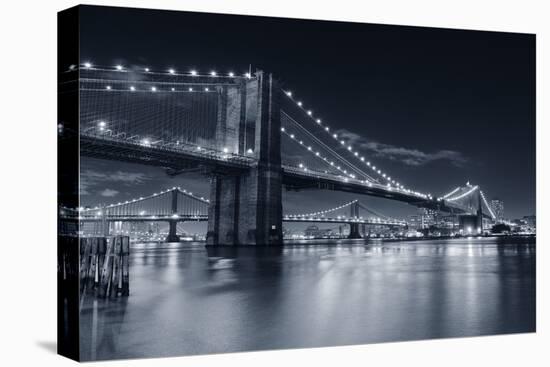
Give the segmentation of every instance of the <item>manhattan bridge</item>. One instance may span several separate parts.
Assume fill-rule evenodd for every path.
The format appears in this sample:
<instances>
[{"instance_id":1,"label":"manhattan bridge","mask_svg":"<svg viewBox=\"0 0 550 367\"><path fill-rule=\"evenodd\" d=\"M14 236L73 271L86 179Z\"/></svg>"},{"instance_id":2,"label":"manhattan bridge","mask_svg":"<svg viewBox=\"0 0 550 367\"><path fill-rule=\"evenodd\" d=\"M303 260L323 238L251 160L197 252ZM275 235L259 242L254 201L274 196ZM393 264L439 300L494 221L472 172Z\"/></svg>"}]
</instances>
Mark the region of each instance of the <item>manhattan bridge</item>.
<instances>
[{"instance_id":1,"label":"manhattan bridge","mask_svg":"<svg viewBox=\"0 0 550 367\"><path fill-rule=\"evenodd\" d=\"M115 222L169 222L168 241L178 240L176 224L187 221L207 221L207 245L278 244L283 243L282 222L326 222L350 224L350 238L359 238L359 225L406 226L406 222L382 215L355 199L332 208L319 207L316 211L308 213L283 213L282 190L332 190L383 198L453 215L477 215L478 231L483 225L483 218L496 219L480 186L468 183L440 196L418 191L406 185L405 179L386 171L361 151L347 137L338 135L338 123L323 120L313 107L290 90L281 87L280 79L267 72L227 73L167 70L154 70L144 67L102 66L85 63L61 74L60 93L76 95L79 102L79 123L76 127L59 120L59 135L61 140L78 138L80 155L100 159L145 164L163 168L168 176L184 175L189 172L198 172L210 178L209 198L200 197L177 186L127 201L88 208L69 208L60 203L60 215L77 219L83 225L93 225L107 236Z\"/></svg>"}]
</instances>

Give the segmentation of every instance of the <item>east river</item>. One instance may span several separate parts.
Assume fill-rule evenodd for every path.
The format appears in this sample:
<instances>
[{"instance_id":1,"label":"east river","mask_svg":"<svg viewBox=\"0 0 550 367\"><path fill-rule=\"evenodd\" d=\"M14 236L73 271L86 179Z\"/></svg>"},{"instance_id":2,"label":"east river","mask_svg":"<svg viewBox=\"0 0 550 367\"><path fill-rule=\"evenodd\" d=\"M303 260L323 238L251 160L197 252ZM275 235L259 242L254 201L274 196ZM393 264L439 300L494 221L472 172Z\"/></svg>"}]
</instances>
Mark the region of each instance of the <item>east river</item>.
<instances>
[{"instance_id":1,"label":"east river","mask_svg":"<svg viewBox=\"0 0 550 367\"><path fill-rule=\"evenodd\" d=\"M405 242L368 242L353 240L310 241L271 248L206 248L203 243L135 244L130 250L130 297L100 300L89 297L82 300L80 318L81 351L83 360L155 357L290 348L300 348L512 333L535 332L535 244L522 241L501 241L493 237Z\"/></svg>"}]
</instances>

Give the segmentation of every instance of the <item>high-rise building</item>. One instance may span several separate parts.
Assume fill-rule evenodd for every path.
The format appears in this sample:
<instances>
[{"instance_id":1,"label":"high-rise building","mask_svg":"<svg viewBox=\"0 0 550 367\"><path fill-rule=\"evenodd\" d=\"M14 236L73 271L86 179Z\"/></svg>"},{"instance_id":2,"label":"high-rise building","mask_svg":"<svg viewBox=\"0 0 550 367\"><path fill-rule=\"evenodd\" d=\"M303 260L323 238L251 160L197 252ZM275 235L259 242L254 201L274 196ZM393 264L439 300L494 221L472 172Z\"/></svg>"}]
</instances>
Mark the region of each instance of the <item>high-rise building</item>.
<instances>
[{"instance_id":1,"label":"high-rise building","mask_svg":"<svg viewBox=\"0 0 550 367\"><path fill-rule=\"evenodd\" d=\"M491 209L493 212L495 216L497 221L502 221L504 218L504 206L503 201L497 198L493 198L491 201Z\"/></svg>"}]
</instances>

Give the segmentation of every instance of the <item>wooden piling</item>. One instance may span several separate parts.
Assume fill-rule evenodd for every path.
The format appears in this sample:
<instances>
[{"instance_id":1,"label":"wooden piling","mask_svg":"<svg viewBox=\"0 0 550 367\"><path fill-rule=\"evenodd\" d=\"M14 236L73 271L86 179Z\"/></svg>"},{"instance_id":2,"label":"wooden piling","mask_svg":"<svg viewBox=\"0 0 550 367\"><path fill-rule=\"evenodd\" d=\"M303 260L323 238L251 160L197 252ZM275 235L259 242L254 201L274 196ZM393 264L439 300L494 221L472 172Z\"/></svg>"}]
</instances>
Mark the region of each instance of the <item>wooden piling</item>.
<instances>
[{"instance_id":1,"label":"wooden piling","mask_svg":"<svg viewBox=\"0 0 550 367\"><path fill-rule=\"evenodd\" d=\"M110 288L109 289L109 296L118 296L119 287L121 264L120 265L121 259L121 237L115 237L114 239L113 256L112 254L113 260L113 268Z\"/></svg>"},{"instance_id":2,"label":"wooden piling","mask_svg":"<svg viewBox=\"0 0 550 367\"><path fill-rule=\"evenodd\" d=\"M129 245L129 237L122 237L122 246L121 250L122 260L122 267L121 271L122 275L122 281L121 296L129 296L129 254L130 250Z\"/></svg>"},{"instance_id":3,"label":"wooden piling","mask_svg":"<svg viewBox=\"0 0 550 367\"><path fill-rule=\"evenodd\" d=\"M101 298L105 298L108 294L109 286L111 282L113 266L113 255L115 237L106 239L106 250L104 258L103 266L101 271L98 288L98 296Z\"/></svg>"},{"instance_id":4,"label":"wooden piling","mask_svg":"<svg viewBox=\"0 0 550 367\"><path fill-rule=\"evenodd\" d=\"M87 275L86 285L86 289L87 293L93 293L96 287L96 277L98 257L98 248L99 238L95 237L96 238L90 238L91 243L90 252L90 258L88 270Z\"/></svg>"},{"instance_id":5,"label":"wooden piling","mask_svg":"<svg viewBox=\"0 0 550 367\"><path fill-rule=\"evenodd\" d=\"M69 264L71 256L70 250L77 256L76 268L76 279L79 279L81 296L84 294L95 294L99 297L103 298L108 297L129 296L129 237L125 236L115 236L113 237L95 237L77 238L73 241L67 240L63 243L58 254L58 274L62 282L66 278L65 274L72 271Z\"/></svg>"},{"instance_id":6,"label":"wooden piling","mask_svg":"<svg viewBox=\"0 0 550 367\"><path fill-rule=\"evenodd\" d=\"M85 289L86 285L86 279L90 260L90 256L91 242L89 238L81 238L80 241L80 290L81 294Z\"/></svg>"}]
</instances>

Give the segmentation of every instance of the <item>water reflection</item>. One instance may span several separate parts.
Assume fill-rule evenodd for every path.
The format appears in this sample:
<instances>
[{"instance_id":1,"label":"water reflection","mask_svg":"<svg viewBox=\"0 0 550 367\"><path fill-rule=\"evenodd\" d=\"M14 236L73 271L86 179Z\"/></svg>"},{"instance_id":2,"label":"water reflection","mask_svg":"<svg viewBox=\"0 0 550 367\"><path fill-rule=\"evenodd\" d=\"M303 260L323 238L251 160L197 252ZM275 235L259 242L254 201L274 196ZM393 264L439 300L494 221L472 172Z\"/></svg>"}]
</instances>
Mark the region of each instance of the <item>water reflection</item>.
<instances>
[{"instance_id":1,"label":"water reflection","mask_svg":"<svg viewBox=\"0 0 550 367\"><path fill-rule=\"evenodd\" d=\"M81 352L85 360L181 355L299 347L308 347L535 331L535 248L533 244L504 243L483 239L383 243L339 242L332 244L310 245L299 244L272 248L206 248L201 244L143 244L132 248L130 268L130 298L104 301L84 299L81 312Z\"/></svg>"}]
</instances>

